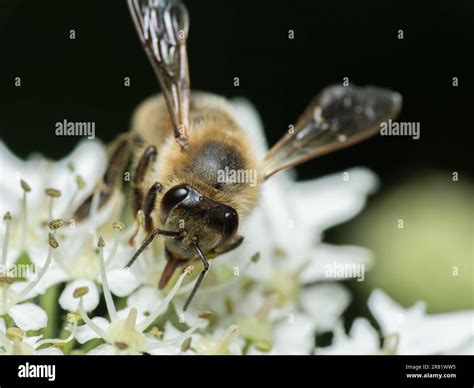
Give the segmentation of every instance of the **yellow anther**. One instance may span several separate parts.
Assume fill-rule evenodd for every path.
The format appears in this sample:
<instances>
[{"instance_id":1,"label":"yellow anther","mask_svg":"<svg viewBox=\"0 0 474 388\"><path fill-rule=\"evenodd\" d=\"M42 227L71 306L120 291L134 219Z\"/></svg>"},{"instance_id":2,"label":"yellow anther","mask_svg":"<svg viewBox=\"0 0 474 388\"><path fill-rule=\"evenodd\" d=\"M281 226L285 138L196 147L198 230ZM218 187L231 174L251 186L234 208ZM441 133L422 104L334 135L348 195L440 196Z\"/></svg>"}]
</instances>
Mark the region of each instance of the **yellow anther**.
<instances>
[{"instance_id":1,"label":"yellow anther","mask_svg":"<svg viewBox=\"0 0 474 388\"><path fill-rule=\"evenodd\" d=\"M85 186L85 182L81 176L80 175L76 175L76 183L78 190L82 190Z\"/></svg>"},{"instance_id":2,"label":"yellow anther","mask_svg":"<svg viewBox=\"0 0 474 388\"><path fill-rule=\"evenodd\" d=\"M45 191L46 195L50 197L56 198L60 197L61 194L60 190L59 190L52 188L46 188Z\"/></svg>"},{"instance_id":3,"label":"yellow anther","mask_svg":"<svg viewBox=\"0 0 474 388\"><path fill-rule=\"evenodd\" d=\"M105 243L104 239L100 236L98 240L98 243L97 244L99 248L103 248L105 247Z\"/></svg>"},{"instance_id":4,"label":"yellow anther","mask_svg":"<svg viewBox=\"0 0 474 388\"><path fill-rule=\"evenodd\" d=\"M181 350L182 352L186 352L190 347L192 341L192 337L189 337L185 339L181 345Z\"/></svg>"},{"instance_id":5,"label":"yellow anther","mask_svg":"<svg viewBox=\"0 0 474 388\"><path fill-rule=\"evenodd\" d=\"M118 342L120 341L116 342L115 341L114 345L116 348L120 350L124 350L128 348L129 347L128 344L127 344L123 342Z\"/></svg>"},{"instance_id":6,"label":"yellow anther","mask_svg":"<svg viewBox=\"0 0 474 388\"><path fill-rule=\"evenodd\" d=\"M118 221L113 223L113 229L114 229L118 231L123 231L125 227L125 225L121 222Z\"/></svg>"},{"instance_id":7,"label":"yellow anther","mask_svg":"<svg viewBox=\"0 0 474 388\"><path fill-rule=\"evenodd\" d=\"M50 246L54 249L58 248L59 244L56 239L54 235L52 233L48 233L48 241Z\"/></svg>"},{"instance_id":8,"label":"yellow anther","mask_svg":"<svg viewBox=\"0 0 474 388\"><path fill-rule=\"evenodd\" d=\"M87 294L89 290L89 288L87 287L80 287L76 289L75 289L73 293L73 297L77 299Z\"/></svg>"},{"instance_id":9,"label":"yellow anther","mask_svg":"<svg viewBox=\"0 0 474 388\"><path fill-rule=\"evenodd\" d=\"M152 335L159 340L161 340L163 336L163 332L157 327L155 326L148 332Z\"/></svg>"},{"instance_id":10,"label":"yellow anther","mask_svg":"<svg viewBox=\"0 0 474 388\"><path fill-rule=\"evenodd\" d=\"M48 225L51 230L55 230L58 229L64 225L64 220L60 219L54 219L49 222Z\"/></svg>"},{"instance_id":11,"label":"yellow anther","mask_svg":"<svg viewBox=\"0 0 474 388\"><path fill-rule=\"evenodd\" d=\"M31 190L31 188L27 182L23 180L20 180L20 184L22 188L25 192L30 192Z\"/></svg>"}]
</instances>

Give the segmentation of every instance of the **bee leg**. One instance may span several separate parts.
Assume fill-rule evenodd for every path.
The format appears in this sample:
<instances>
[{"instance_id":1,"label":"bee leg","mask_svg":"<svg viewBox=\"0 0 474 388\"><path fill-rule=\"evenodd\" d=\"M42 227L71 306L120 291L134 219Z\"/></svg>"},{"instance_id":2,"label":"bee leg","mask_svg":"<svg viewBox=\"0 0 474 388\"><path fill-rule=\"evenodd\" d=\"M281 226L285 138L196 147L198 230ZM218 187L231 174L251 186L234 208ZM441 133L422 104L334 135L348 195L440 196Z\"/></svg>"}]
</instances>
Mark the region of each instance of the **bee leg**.
<instances>
[{"instance_id":1,"label":"bee leg","mask_svg":"<svg viewBox=\"0 0 474 388\"><path fill-rule=\"evenodd\" d=\"M135 218L139 210L143 210L145 214L146 229L149 233L153 228L150 217L150 214L154 207L154 200L153 203L153 208L149 209L151 199L147 198L151 195L149 190L147 195L144 199L144 195L142 187L144 179L149 168L156 159L157 153L155 146L149 146L144 150L134 170L132 182L132 200L131 198L132 214ZM139 230L139 226L135 224L135 229L128 243L133 244L135 238ZM156 196L156 189L155 191L155 198Z\"/></svg>"},{"instance_id":2,"label":"bee leg","mask_svg":"<svg viewBox=\"0 0 474 388\"><path fill-rule=\"evenodd\" d=\"M143 210L145 217L145 227L146 231L150 232L153 228L153 223L151 218L151 214L153 211L155 206L156 198L158 192L162 192L163 188L162 184L156 181L150 188L147 193L147 194L143 203Z\"/></svg>"},{"instance_id":3,"label":"bee leg","mask_svg":"<svg viewBox=\"0 0 474 388\"><path fill-rule=\"evenodd\" d=\"M138 211L141 209L143 201L143 192L141 188L132 186L131 193L131 201L132 213L132 217L136 218Z\"/></svg>"},{"instance_id":4,"label":"bee leg","mask_svg":"<svg viewBox=\"0 0 474 388\"><path fill-rule=\"evenodd\" d=\"M160 235L169 237L173 238L177 238L181 237L181 232L170 231L159 229L154 229L150 235L142 242L138 249L126 265L126 267L131 267L144 250L151 244L154 239L156 235ZM170 257L166 254L166 256L169 261ZM165 253L169 253L166 250ZM172 271L170 275L172 275ZM180 260L182 259L177 259ZM178 260L173 260L176 261Z\"/></svg>"},{"instance_id":5,"label":"bee leg","mask_svg":"<svg viewBox=\"0 0 474 388\"><path fill-rule=\"evenodd\" d=\"M128 162L130 154L130 145L126 134L120 137L114 145L112 145L112 150L108 167L103 177L98 206L99 210L107 202L117 188L121 188L122 175ZM76 210L72 218L78 221L82 221L88 217L91 209L93 194L91 194Z\"/></svg>"},{"instance_id":6,"label":"bee leg","mask_svg":"<svg viewBox=\"0 0 474 388\"><path fill-rule=\"evenodd\" d=\"M200 274L193 288L184 305L183 310L184 311L186 311L189 305L194 297L204 278L209 269L209 264L207 259L203 252L198 244L195 244L194 247L200 260L201 260L203 267L203 269Z\"/></svg>"},{"instance_id":7,"label":"bee leg","mask_svg":"<svg viewBox=\"0 0 474 388\"><path fill-rule=\"evenodd\" d=\"M155 161L157 153L156 147L150 146L145 149L136 166L133 174L132 185L132 207L133 215L136 216L137 212L142 209L143 203L143 192L141 186L144 180L144 178L151 164Z\"/></svg>"},{"instance_id":8,"label":"bee leg","mask_svg":"<svg viewBox=\"0 0 474 388\"><path fill-rule=\"evenodd\" d=\"M215 248L209 252L208 256L213 258L225 253L229 252L235 249L240 246L244 239L244 237L239 235L237 235L223 245L216 248Z\"/></svg>"}]
</instances>

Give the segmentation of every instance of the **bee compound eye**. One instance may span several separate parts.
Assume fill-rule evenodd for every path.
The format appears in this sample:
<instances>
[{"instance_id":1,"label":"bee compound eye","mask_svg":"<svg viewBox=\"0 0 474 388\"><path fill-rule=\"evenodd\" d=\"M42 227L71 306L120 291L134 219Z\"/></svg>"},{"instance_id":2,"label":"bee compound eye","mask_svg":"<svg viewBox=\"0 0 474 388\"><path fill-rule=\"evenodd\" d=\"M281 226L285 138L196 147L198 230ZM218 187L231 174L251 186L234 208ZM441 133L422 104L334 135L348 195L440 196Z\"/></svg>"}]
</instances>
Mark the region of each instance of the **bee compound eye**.
<instances>
[{"instance_id":1,"label":"bee compound eye","mask_svg":"<svg viewBox=\"0 0 474 388\"><path fill-rule=\"evenodd\" d=\"M184 200L187 196L189 192L188 188L184 185L179 185L173 187L166 192L162 199L161 204L162 211L166 217L175 206Z\"/></svg>"},{"instance_id":2,"label":"bee compound eye","mask_svg":"<svg viewBox=\"0 0 474 388\"><path fill-rule=\"evenodd\" d=\"M239 223L239 218L237 212L232 208L228 207L225 211L224 213L223 232L223 241L227 241L229 239L234 236L238 229Z\"/></svg>"}]
</instances>

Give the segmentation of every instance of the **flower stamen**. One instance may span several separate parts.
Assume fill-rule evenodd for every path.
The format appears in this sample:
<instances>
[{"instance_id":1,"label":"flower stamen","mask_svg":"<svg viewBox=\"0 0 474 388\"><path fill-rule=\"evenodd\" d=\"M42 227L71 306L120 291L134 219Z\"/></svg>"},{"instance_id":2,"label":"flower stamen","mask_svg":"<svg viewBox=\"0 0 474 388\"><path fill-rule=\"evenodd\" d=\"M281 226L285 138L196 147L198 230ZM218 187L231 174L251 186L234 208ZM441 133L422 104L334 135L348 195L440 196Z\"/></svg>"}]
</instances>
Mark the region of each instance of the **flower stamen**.
<instances>
[{"instance_id":1,"label":"flower stamen","mask_svg":"<svg viewBox=\"0 0 474 388\"><path fill-rule=\"evenodd\" d=\"M49 233L48 235L49 245L47 258L45 262L39 273L34 281L33 281L20 292L15 298L16 301L20 302L26 299L31 290L39 283L44 276L50 265L52 257L52 250L57 248L59 245L53 234Z\"/></svg>"},{"instance_id":2,"label":"flower stamen","mask_svg":"<svg viewBox=\"0 0 474 388\"><path fill-rule=\"evenodd\" d=\"M82 320L86 323L86 325L90 327L98 336L107 341L108 337L107 333L96 324L90 319L85 311L83 306L82 295L80 296L79 311Z\"/></svg>"},{"instance_id":3,"label":"flower stamen","mask_svg":"<svg viewBox=\"0 0 474 388\"><path fill-rule=\"evenodd\" d=\"M166 311L171 301L177 293L186 276L191 272L188 266L179 277L175 284L168 294L164 299L150 315L138 325L138 329L143 332L145 330L153 323L158 316Z\"/></svg>"},{"instance_id":4,"label":"flower stamen","mask_svg":"<svg viewBox=\"0 0 474 388\"><path fill-rule=\"evenodd\" d=\"M173 345L177 343L181 343L184 341L188 340L191 336L199 327L199 325L195 325L186 331L182 333L182 334L165 341L154 343L149 344L149 345L146 350L154 350L164 348Z\"/></svg>"},{"instance_id":5,"label":"flower stamen","mask_svg":"<svg viewBox=\"0 0 474 388\"><path fill-rule=\"evenodd\" d=\"M106 273L106 266L105 264L103 250L105 246L105 242L102 237L99 237L98 244L99 249L100 265L100 271L103 290L107 308L110 318L112 322L117 320L117 314L116 310L110 290Z\"/></svg>"},{"instance_id":6,"label":"flower stamen","mask_svg":"<svg viewBox=\"0 0 474 388\"><path fill-rule=\"evenodd\" d=\"M49 197L49 201L48 212L49 220L51 220L54 218L53 215L53 207L55 198L59 198L61 195L61 191L53 188L46 188L45 191L46 195Z\"/></svg>"},{"instance_id":7,"label":"flower stamen","mask_svg":"<svg viewBox=\"0 0 474 388\"><path fill-rule=\"evenodd\" d=\"M200 295L204 295L222 292L227 289L231 288L239 283L239 282L248 271L251 265L259 260L260 253L256 253L256 254L252 256L251 260L247 262L244 267L240 272L240 276L235 276L228 280L222 281L215 285L207 286L202 286L200 289ZM178 291L178 295L187 294L194 287L194 283L187 284Z\"/></svg>"},{"instance_id":8,"label":"flower stamen","mask_svg":"<svg viewBox=\"0 0 474 388\"><path fill-rule=\"evenodd\" d=\"M85 187L85 183L83 179L80 175L76 175L75 177L76 183L76 188L69 200L63 214L63 218L67 218L70 214L71 210L69 210L74 208L73 206L79 192ZM75 170L71 170L72 173Z\"/></svg>"},{"instance_id":9,"label":"flower stamen","mask_svg":"<svg viewBox=\"0 0 474 388\"><path fill-rule=\"evenodd\" d=\"M113 260L117 251L120 240L120 234L124 229L125 228L123 223L121 222L114 222L113 227L113 228L116 232L112 248L106 260L105 261L105 266L107 267Z\"/></svg>"},{"instance_id":10,"label":"flower stamen","mask_svg":"<svg viewBox=\"0 0 474 388\"><path fill-rule=\"evenodd\" d=\"M223 337L219 340L219 343L216 349L217 354L224 354L228 351L229 347L235 339L240 333L239 327L237 325L233 324L227 328L225 333Z\"/></svg>"},{"instance_id":11,"label":"flower stamen","mask_svg":"<svg viewBox=\"0 0 474 388\"><path fill-rule=\"evenodd\" d=\"M2 250L2 270L6 271L7 262L8 248L9 241L10 235L10 223L12 219L10 212L6 212L3 218L5 223L5 233ZM8 297L8 286L7 282L2 282L2 302L1 309L2 313L6 313L7 309Z\"/></svg>"},{"instance_id":12,"label":"flower stamen","mask_svg":"<svg viewBox=\"0 0 474 388\"><path fill-rule=\"evenodd\" d=\"M27 212L27 193L31 192L31 188L26 181L22 180L20 180L20 184L23 190L23 194L21 204L21 244L20 246L22 251L26 245L27 233L27 219L28 221Z\"/></svg>"},{"instance_id":13,"label":"flower stamen","mask_svg":"<svg viewBox=\"0 0 474 388\"><path fill-rule=\"evenodd\" d=\"M64 339L47 339L41 340L36 343L36 348L46 344L50 344L58 346L60 345L64 345L68 343L73 340L76 334L77 326L77 319L72 320L69 318L71 313L68 313L68 322L70 322L66 328L70 333L69 336Z\"/></svg>"},{"instance_id":14,"label":"flower stamen","mask_svg":"<svg viewBox=\"0 0 474 388\"><path fill-rule=\"evenodd\" d=\"M386 355L395 355L397 352L398 347L399 343L399 334L395 333L386 336L383 340L382 353Z\"/></svg>"}]
</instances>

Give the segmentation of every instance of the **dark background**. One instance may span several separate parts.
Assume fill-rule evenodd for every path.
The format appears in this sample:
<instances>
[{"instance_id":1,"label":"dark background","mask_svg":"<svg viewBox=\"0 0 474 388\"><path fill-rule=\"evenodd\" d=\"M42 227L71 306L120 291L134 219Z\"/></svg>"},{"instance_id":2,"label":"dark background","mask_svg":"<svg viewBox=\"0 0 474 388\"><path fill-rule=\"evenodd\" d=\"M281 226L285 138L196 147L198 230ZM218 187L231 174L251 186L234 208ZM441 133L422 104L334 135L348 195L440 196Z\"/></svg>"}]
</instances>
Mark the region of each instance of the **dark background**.
<instances>
[{"instance_id":1,"label":"dark background","mask_svg":"<svg viewBox=\"0 0 474 388\"><path fill-rule=\"evenodd\" d=\"M314 160L298 168L301 178L310 178L356 165L366 165L378 173L386 187L418 169L435 168L470 172L473 95L471 84L474 61L468 54L474 47L473 2L420 1L398 2L379 1L241 1L235 2L207 0L186 2L192 19L188 47L192 87L227 96L244 96L253 102L261 114L270 143L275 142L302 111L313 96L327 85L341 82L346 75L355 85L374 84L398 90L405 98L400 120L421 122L421 140L413 140L409 137L378 137L349 149ZM40 151L54 158L66 155L80 139L76 137L56 137L54 123L64 120L96 122L96 136L108 142L118 133L127 130L131 112L141 100L160 89L139 42L124 1L0 1L0 127L2 139L21 157L32 151ZM22 87L14 87L15 76L21 76ZM131 87L124 87L123 81L126 76L131 77ZM69 40L69 29L76 30L76 40ZM459 88L452 87L453 76L459 77ZM404 40L397 40L398 29L404 29ZM295 40L288 40L289 29L295 30ZM233 79L240 77L240 87L233 87Z\"/></svg>"}]
</instances>

